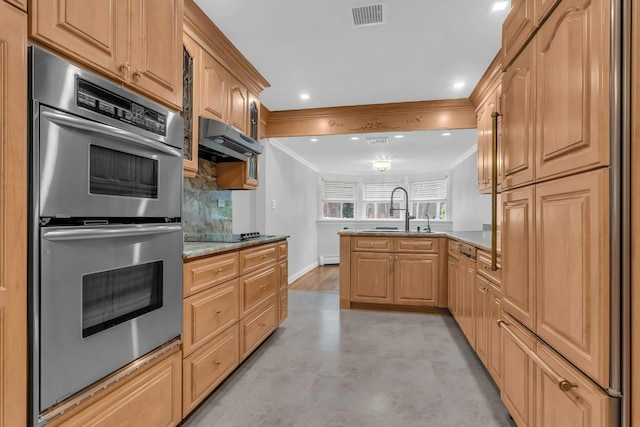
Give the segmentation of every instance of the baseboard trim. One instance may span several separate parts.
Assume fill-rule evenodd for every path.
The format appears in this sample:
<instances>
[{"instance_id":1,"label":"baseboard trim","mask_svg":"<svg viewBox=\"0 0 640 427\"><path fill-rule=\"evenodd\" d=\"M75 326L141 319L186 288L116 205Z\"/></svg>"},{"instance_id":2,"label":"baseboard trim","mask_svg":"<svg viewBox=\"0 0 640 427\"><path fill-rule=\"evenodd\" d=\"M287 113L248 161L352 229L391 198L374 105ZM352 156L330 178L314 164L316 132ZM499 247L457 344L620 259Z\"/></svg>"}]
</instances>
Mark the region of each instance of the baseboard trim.
<instances>
[{"instance_id":1,"label":"baseboard trim","mask_svg":"<svg viewBox=\"0 0 640 427\"><path fill-rule=\"evenodd\" d=\"M290 284L310 271L319 266L318 262L315 262L305 267L294 274L289 276L288 279L288 284Z\"/></svg>"}]
</instances>

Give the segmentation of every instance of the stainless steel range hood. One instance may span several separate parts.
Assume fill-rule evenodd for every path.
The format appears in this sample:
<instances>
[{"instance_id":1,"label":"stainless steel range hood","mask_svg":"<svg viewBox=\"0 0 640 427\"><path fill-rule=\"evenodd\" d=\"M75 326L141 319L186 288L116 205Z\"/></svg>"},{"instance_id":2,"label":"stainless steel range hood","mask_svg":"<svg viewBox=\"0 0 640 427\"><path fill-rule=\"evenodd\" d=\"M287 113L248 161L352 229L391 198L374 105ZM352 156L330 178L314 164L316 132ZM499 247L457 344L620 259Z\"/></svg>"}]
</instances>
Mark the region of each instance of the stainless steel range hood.
<instances>
[{"instance_id":1,"label":"stainless steel range hood","mask_svg":"<svg viewBox=\"0 0 640 427\"><path fill-rule=\"evenodd\" d=\"M217 120L199 117L199 157L207 159L215 162L232 161L243 161L252 155L262 153L262 145L255 140L243 134L231 126L223 122Z\"/></svg>"}]
</instances>

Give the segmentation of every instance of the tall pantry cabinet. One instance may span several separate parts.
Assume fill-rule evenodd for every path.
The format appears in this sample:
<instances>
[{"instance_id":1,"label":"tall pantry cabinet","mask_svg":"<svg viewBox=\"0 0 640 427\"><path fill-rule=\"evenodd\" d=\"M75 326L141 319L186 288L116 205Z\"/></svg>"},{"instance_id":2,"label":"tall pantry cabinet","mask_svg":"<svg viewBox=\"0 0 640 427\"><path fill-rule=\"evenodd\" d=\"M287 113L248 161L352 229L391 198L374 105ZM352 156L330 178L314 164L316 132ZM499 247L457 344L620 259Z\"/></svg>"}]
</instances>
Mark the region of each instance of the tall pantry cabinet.
<instances>
[{"instance_id":1,"label":"tall pantry cabinet","mask_svg":"<svg viewBox=\"0 0 640 427\"><path fill-rule=\"evenodd\" d=\"M25 2L13 0L8 2L0 1L0 426L26 426L27 403L27 372L26 263L27 176L24 169L27 162L27 122L27 18Z\"/></svg>"},{"instance_id":2,"label":"tall pantry cabinet","mask_svg":"<svg viewBox=\"0 0 640 427\"><path fill-rule=\"evenodd\" d=\"M521 16L521 30L534 34L528 41L515 37L513 18L505 21L503 37L508 37L502 84L503 110L501 153L503 163L502 202L503 224L503 315L500 322L504 336L503 352L504 364L502 398L519 426L558 426L562 425L609 426L611 400L605 391L609 388L610 344L609 233L609 134L610 0L527 0L514 2L514 8Z\"/></svg>"}]
</instances>

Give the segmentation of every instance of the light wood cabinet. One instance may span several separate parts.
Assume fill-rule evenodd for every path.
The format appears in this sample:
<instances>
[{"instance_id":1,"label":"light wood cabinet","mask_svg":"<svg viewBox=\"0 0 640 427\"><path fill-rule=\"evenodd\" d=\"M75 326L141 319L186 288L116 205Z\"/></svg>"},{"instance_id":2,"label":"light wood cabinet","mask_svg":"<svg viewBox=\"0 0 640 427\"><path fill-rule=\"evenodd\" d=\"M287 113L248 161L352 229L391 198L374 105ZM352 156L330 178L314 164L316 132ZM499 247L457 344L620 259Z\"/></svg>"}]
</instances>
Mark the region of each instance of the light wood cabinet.
<instances>
[{"instance_id":1,"label":"light wood cabinet","mask_svg":"<svg viewBox=\"0 0 640 427\"><path fill-rule=\"evenodd\" d=\"M534 427L535 383L536 365L528 353L535 353L536 343L535 337L502 312L501 321L506 322L502 326L512 333L503 332L503 364L501 398L518 427Z\"/></svg>"},{"instance_id":2,"label":"light wood cabinet","mask_svg":"<svg viewBox=\"0 0 640 427\"><path fill-rule=\"evenodd\" d=\"M240 277L240 315L242 316L250 311L254 308L268 300L273 299L278 292L280 282L276 265L271 265Z\"/></svg>"},{"instance_id":3,"label":"light wood cabinet","mask_svg":"<svg viewBox=\"0 0 640 427\"><path fill-rule=\"evenodd\" d=\"M217 188L220 190L254 190L258 187L259 161L259 156L253 155L243 161L218 162L216 170L217 174Z\"/></svg>"},{"instance_id":4,"label":"light wood cabinet","mask_svg":"<svg viewBox=\"0 0 640 427\"><path fill-rule=\"evenodd\" d=\"M289 242L286 241L282 242L278 242L277 247L277 259L280 260L286 259L288 256L288 243Z\"/></svg>"},{"instance_id":5,"label":"light wood cabinet","mask_svg":"<svg viewBox=\"0 0 640 427\"><path fill-rule=\"evenodd\" d=\"M112 391L106 391L104 396L96 395L96 400L70 417L64 415L59 419L53 419L48 425L55 427L96 427L129 426L151 427L162 426L166 427L175 426L182 420L181 395L182 370L180 353L177 346L175 351L168 356L140 372L124 379L120 385Z\"/></svg>"},{"instance_id":6,"label":"light wood cabinet","mask_svg":"<svg viewBox=\"0 0 640 427\"><path fill-rule=\"evenodd\" d=\"M610 12L609 2L605 0L564 0L552 13L537 34L535 39L537 104L536 123L536 176L538 180L570 174L608 164L610 147L609 126Z\"/></svg>"},{"instance_id":7,"label":"light wood cabinet","mask_svg":"<svg viewBox=\"0 0 640 427\"><path fill-rule=\"evenodd\" d=\"M503 190L534 182L535 136L534 138L535 126L534 120L535 112L535 52L533 44L529 44L505 72L502 79L502 126L501 155L504 175L502 188Z\"/></svg>"},{"instance_id":8,"label":"light wood cabinet","mask_svg":"<svg viewBox=\"0 0 640 427\"><path fill-rule=\"evenodd\" d=\"M239 279L235 279L221 285L213 287L197 294L184 299L183 312L183 355L188 355L227 328L237 323L239 319Z\"/></svg>"},{"instance_id":9,"label":"light wood cabinet","mask_svg":"<svg viewBox=\"0 0 640 427\"><path fill-rule=\"evenodd\" d=\"M271 264L277 260L277 248L275 243L273 244L267 244L247 249L241 250L239 254L240 274L244 274L250 271L252 271Z\"/></svg>"},{"instance_id":10,"label":"light wood cabinet","mask_svg":"<svg viewBox=\"0 0 640 427\"><path fill-rule=\"evenodd\" d=\"M393 303L401 305L423 305L438 306L439 274L440 263L438 254L427 254L423 255L413 254L395 254L394 261Z\"/></svg>"},{"instance_id":11,"label":"light wood cabinet","mask_svg":"<svg viewBox=\"0 0 640 427\"><path fill-rule=\"evenodd\" d=\"M460 319L459 324L463 332L471 346L475 348L475 308L476 286L476 261L461 255L460 262L460 270L458 294L459 310L458 309Z\"/></svg>"},{"instance_id":12,"label":"light wood cabinet","mask_svg":"<svg viewBox=\"0 0 640 427\"><path fill-rule=\"evenodd\" d=\"M477 355L484 365L488 367L489 341L489 303L490 299L489 290L490 285L488 280L479 275L476 275L475 293L474 300L474 309L475 339L475 344L474 349Z\"/></svg>"},{"instance_id":13,"label":"light wood cabinet","mask_svg":"<svg viewBox=\"0 0 640 427\"><path fill-rule=\"evenodd\" d=\"M281 262L278 264L279 286L280 291L285 290L288 288L288 261L284 260L286 261Z\"/></svg>"},{"instance_id":14,"label":"light wood cabinet","mask_svg":"<svg viewBox=\"0 0 640 427\"><path fill-rule=\"evenodd\" d=\"M352 251L384 252L393 252L393 239L384 237L363 236L361 237L352 237Z\"/></svg>"},{"instance_id":15,"label":"light wood cabinet","mask_svg":"<svg viewBox=\"0 0 640 427\"><path fill-rule=\"evenodd\" d=\"M27 174L25 170L27 164L27 14L4 2L0 3L0 89L0 297L0 426L22 426L27 425L27 235ZM11 2L19 6L25 3Z\"/></svg>"},{"instance_id":16,"label":"light wood cabinet","mask_svg":"<svg viewBox=\"0 0 640 427\"><path fill-rule=\"evenodd\" d=\"M237 323L183 360L184 379L183 384L183 405L182 412L184 418L239 365L239 335Z\"/></svg>"},{"instance_id":17,"label":"light wood cabinet","mask_svg":"<svg viewBox=\"0 0 640 427\"><path fill-rule=\"evenodd\" d=\"M268 303L262 306L251 314L240 321L240 358L243 360L278 327L278 309L276 305L277 301L273 297Z\"/></svg>"},{"instance_id":18,"label":"light wood cabinet","mask_svg":"<svg viewBox=\"0 0 640 427\"><path fill-rule=\"evenodd\" d=\"M15 6L20 9L21 9L26 12L27 10L27 0L5 0L6 2Z\"/></svg>"},{"instance_id":19,"label":"light wood cabinet","mask_svg":"<svg viewBox=\"0 0 640 427\"><path fill-rule=\"evenodd\" d=\"M286 289L279 292L278 297L278 326L288 317L288 292Z\"/></svg>"},{"instance_id":20,"label":"light wood cabinet","mask_svg":"<svg viewBox=\"0 0 640 427\"><path fill-rule=\"evenodd\" d=\"M209 288L214 285L219 284L239 276L239 257L238 252L233 252L224 254L216 255L200 259L187 261L184 265L183 272L183 295L186 297Z\"/></svg>"},{"instance_id":21,"label":"light wood cabinet","mask_svg":"<svg viewBox=\"0 0 640 427\"><path fill-rule=\"evenodd\" d=\"M542 22L560 2L560 0L534 0L534 13L536 25L542 24Z\"/></svg>"},{"instance_id":22,"label":"light wood cabinet","mask_svg":"<svg viewBox=\"0 0 640 427\"><path fill-rule=\"evenodd\" d=\"M503 336L498 321L500 319L502 308L502 292L490 281L489 286L488 311L488 359L486 367L492 377L498 388L502 388L503 354Z\"/></svg>"},{"instance_id":23,"label":"light wood cabinet","mask_svg":"<svg viewBox=\"0 0 640 427\"><path fill-rule=\"evenodd\" d=\"M228 107L229 91L231 75L213 56L203 49L200 49L201 53L200 83L200 104L199 108L200 116L225 122L228 122Z\"/></svg>"},{"instance_id":24,"label":"light wood cabinet","mask_svg":"<svg viewBox=\"0 0 640 427\"><path fill-rule=\"evenodd\" d=\"M492 147L494 143L493 126L493 119L492 114L499 111L501 87L497 86L491 90L477 111L478 140L477 147L478 181L478 187L481 193L486 194L491 193L492 173L493 158L492 157ZM498 134L497 149L500 147L501 119L498 119L498 125L497 129ZM501 165L499 155L498 158L498 186L501 182Z\"/></svg>"},{"instance_id":25,"label":"light wood cabinet","mask_svg":"<svg viewBox=\"0 0 640 427\"><path fill-rule=\"evenodd\" d=\"M182 109L182 0L151 0L114 0L106 2L89 2L61 0L43 2L32 0L30 4L31 17L30 34L32 38L113 79L148 97L177 109Z\"/></svg>"},{"instance_id":26,"label":"light wood cabinet","mask_svg":"<svg viewBox=\"0 0 640 427\"><path fill-rule=\"evenodd\" d=\"M190 123L190 128L185 130L185 139L189 138L190 146L186 143L183 149L184 153L183 169L185 177L191 178L195 177L198 170L199 123L200 103L200 89L198 85L201 81L201 49L197 42L187 34L183 33L183 40L184 51L189 57L187 64L183 59L183 72L185 72L185 68L189 66L191 73L190 77L184 75L185 80L183 87L185 92L184 95L185 100L190 100L190 105L183 105L183 115L188 115L191 120L186 123ZM186 81L188 77L190 81Z\"/></svg>"},{"instance_id":27,"label":"light wood cabinet","mask_svg":"<svg viewBox=\"0 0 640 427\"><path fill-rule=\"evenodd\" d=\"M388 253L351 252L351 301L356 302L388 304L393 304L393 255Z\"/></svg>"},{"instance_id":28,"label":"light wood cabinet","mask_svg":"<svg viewBox=\"0 0 640 427\"><path fill-rule=\"evenodd\" d=\"M529 328L533 330L535 326L535 297L536 293L535 282L536 265L535 260L535 213L534 186L529 186L522 189L509 191L502 193L502 244L505 249L502 254L502 288L504 293L503 302L504 309Z\"/></svg>"},{"instance_id":29,"label":"light wood cabinet","mask_svg":"<svg viewBox=\"0 0 640 427\"><path fill-rule=\"evenodd\" d=\"M605 388L609 385L610 286L609 279L609 170L605 168L568 177L546 183L536 185L535 195L536 205L536 272L536 311L535 333L576 366Z\"/></svg>"},{"instance_id":30,"label":"light wood cabinet","mask_svg":"<svg viewBox=\"0 0 640 427\"><path fill-rule=\"evenodd\" d=\"M449 310L456 320L460 322L459 318L458 309L458 294L459 268L460 270L458 258L454 256L449 253L448 262L447 280L448 288L448 306Z\"/></svg>"},{"instance_id":31,"label":"light wood cabinet","mask_svg":"<svg viewBox=\"0 0 640 427\"><path fill-rule=\"evenodd\" d=\"M511 9L502 26L502 50L504 55L503 66L506 68L517 55L523 47L528 41L535 29L536 25L534 14L534 0L511 0Z\"/></svg>"},{"instance_id":32,"label":"light wood cabinet","mask_svg":"<svg viewBox=\"0 0 640 427\"><path fill-rule=\"evenodd\" d=\"M247 88L238 80L235 77L231 76L230 81L228 99L229 97L228 116L229 124L244 134L248 134L249 118L249 96Z\"/></svg>"}]
</instances>

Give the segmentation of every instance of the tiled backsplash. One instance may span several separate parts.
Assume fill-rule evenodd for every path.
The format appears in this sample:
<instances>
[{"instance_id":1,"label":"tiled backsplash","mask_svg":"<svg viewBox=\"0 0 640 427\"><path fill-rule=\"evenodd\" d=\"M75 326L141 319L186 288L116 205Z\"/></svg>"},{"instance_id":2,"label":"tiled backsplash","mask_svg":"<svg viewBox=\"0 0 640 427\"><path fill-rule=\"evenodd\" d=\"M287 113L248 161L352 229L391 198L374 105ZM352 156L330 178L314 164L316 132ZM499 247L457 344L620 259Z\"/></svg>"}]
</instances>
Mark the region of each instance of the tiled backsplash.
<instances>
[{"instance_id":1,"label":"tiled backsplash","mask_svg":"<svg viewBox=\"0 0 640 427\"><path fill-rule=\"evenodd\" d=\"M186 235L195 235L209 233L232 233L232 208L231 191L217 191L215 163L199 158L198 172L195 178L184 178L183 203L183 230Z\"/></svg>"}]
</instances>

